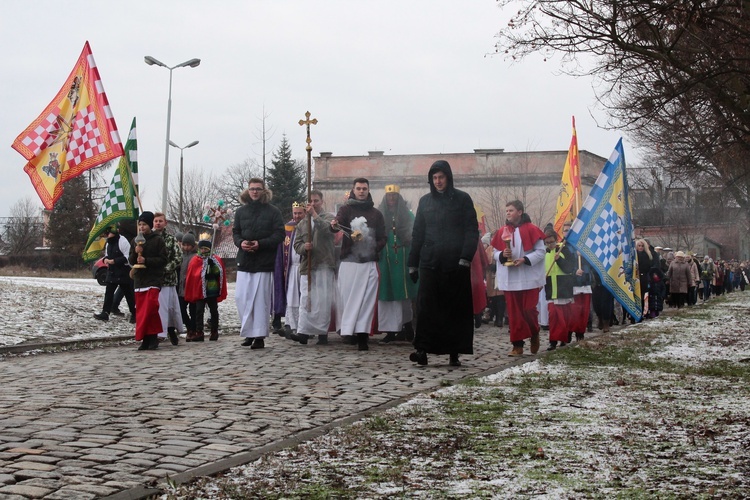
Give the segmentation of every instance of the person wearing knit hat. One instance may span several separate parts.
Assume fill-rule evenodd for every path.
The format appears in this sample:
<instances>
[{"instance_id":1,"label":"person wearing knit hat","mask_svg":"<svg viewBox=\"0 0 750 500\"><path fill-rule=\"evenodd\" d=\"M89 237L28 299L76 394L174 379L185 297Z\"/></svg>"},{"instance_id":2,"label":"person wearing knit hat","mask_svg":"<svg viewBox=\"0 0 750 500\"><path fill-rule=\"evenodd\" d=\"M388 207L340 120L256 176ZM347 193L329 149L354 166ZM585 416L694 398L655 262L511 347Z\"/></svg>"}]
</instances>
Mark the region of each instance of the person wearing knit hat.
<instances>
[{"instance_id":1,"label":"person wearing knit hat","mask_svg":"<svg viewBox=\"0 0 750 500\"><path fill-rule=\"evenodd\" d=\"M186 341L199 342L204 342L204 317L205 307L208 306L210 313L210 324L211 332L209 341L218 341L219 316L218 303L227 297L227 281L225 268L222 259L216 255L211 255L212 242L209 234L203 233L198 243L199 255L190 261L185 278L185 300L189 303L195 303L195 333Z\"/></svg>"},{"instance_id":2,"label":"person wearing knit hat","mask_svg":"<svg viewBox=\"0 0 750 500\"><path fill-rule=\"evenodd\" d=\"M146 267L135 268L133 274L135 292L136 314L135 339L142 342L138 350L154 350L158 348L158 334L163 332L161 319L159 315L159 293L163 283L165 267L167 263L167 249L161 236L152 231L154 216L153 212L144 212L139 216L138 223L139 236L132 241L128 262L132 265L139 264Z\"/></svg>"},{"instance_id":3,"label":"person wearing knit hat","mask_svg":"<svg viewBox=\"0 0 750 500\"><path fill-rule=\"evenodd\" d=\"M183 324L184 324L187 331L186 338L186 342L192 342L195 335L196 326L195 325L195 316L196 308L195 303L190 303L185 300L185 282L189 265L192 260L197 254L195 237L190 231L182 236L180 243L182 251L182 260L180 270L180 276L177 290Z\"/></svg>"},{"instance_id":4,"label":"person wearing knit hat","mask_svg":"<svg viewBox=\"0 0 750 500\"><path fill-rule=\"evenodd\" d=\"M145 211L140 214L138 221L139 223L142 222L148 225L149 229L153 229L154 221L154 213L149 211Z\"/></svg>"}]
</instances>

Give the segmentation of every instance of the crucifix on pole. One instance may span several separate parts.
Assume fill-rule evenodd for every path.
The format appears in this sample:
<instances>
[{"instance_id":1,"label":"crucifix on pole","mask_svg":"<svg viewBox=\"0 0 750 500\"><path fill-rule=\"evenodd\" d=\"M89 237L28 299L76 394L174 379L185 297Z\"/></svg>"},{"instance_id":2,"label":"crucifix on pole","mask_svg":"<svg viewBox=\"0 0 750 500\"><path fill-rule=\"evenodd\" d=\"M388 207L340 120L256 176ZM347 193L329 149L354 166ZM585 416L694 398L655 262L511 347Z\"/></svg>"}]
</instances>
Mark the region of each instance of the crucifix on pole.
<instances>
[{"instance_id":1,"label":"crucifix on pole","mask_svg":"<svg viewBox=\"0 0 750 500\"><path fill-rule=\"evenodd\" d=\"M310 202L311 196L311 154L312 150L310 132L310 124L315 125L318 121L316 118L310 119L311 113L307 110L304 120L299 120L299 126L306 125L306 132L307 172L307 201ZM307 279L308 291L306 309L310 311L310 297L312 278L312 250L307 250ZM312 217L308 208L307 217L307 223L309 243L312 243Z\"/></svg>"}]
</instances>

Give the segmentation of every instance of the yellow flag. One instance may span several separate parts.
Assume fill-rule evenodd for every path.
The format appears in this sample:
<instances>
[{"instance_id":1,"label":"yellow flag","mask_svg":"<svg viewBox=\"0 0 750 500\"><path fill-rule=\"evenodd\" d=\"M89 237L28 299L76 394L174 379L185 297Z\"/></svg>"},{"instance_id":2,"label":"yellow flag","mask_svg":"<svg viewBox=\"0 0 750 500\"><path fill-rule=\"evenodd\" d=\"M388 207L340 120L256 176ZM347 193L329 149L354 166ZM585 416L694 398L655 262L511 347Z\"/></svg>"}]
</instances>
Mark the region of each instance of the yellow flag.
<instances>
[{"instance_id":1,"label":"yellow flag","mask_svg":"<svg viewBox=\"0 0 750 500\"><path fill-rule=\"evenodd\" d=\"M572 121L572 137L566 161L563 172L559 195L556 206L556 213L554 221L554 229L557 234L563 236L563 227L566 222L572 222L576 214L572 210L577 199L580 199L580 173L577 137L575 125L575 119L573 116Z\"/></svg>"},{"instance_id":2,"label":"yellow flag","mask_svg":"<svg viewBox=\"0 0 750 500\"><path fill-rule=\"evenodd\" d=\"M48 106L15 140L12 145L28 162L23 169L29 176L45 208L52 209L63 192L63 183L80 175L87 170L122 155L123 150L115 122L88 42L86 42L77 63L63 86Z\"/></svg>"}]
</instances>

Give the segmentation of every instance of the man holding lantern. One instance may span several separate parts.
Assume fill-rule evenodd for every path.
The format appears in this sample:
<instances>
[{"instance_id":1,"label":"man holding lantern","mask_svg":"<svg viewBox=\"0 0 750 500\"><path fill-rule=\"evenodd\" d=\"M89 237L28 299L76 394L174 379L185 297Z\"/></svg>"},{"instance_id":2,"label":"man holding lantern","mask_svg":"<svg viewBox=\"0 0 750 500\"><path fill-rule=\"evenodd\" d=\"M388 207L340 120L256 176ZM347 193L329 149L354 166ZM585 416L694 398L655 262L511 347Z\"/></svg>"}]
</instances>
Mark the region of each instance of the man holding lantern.
<instances>
[{"instance_id":1,"label":"man holding lantern","mask_svg":"<svg viewBox=\"0 0 750 500\"><path fill-rule=\"evenodd\" d=\"M531 223L531 219L524 211L523 203L517 199L506 204L506 225L498 230L492 240L492 245L495 249L494 256L498 263L496 276L497 288L505 292L510 337L513 347L508 356L517 357L523 356L524 339L530 339L530 353L535 354L539 348L539 326L537 305L539 301L539 291L545 284L545 274L544 263L545 257L544 234L540 228Z\"/></svg>"}]
</instances>

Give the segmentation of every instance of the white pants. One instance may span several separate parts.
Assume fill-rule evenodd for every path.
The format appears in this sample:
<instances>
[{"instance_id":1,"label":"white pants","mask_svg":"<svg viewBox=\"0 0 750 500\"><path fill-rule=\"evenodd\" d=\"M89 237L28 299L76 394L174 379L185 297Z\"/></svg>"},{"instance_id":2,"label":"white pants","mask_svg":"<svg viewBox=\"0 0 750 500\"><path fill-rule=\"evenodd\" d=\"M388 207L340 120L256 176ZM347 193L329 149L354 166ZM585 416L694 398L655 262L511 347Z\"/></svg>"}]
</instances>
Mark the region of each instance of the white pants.
<instances>
[{"instance_id":1,"label":"white pants","mask_svg":"<svg viewBox=\"0 0 750 500\"><path fill-rule=\"evenodd\" d=\"M326 268L312 271L313 275L308 312L308 277L304 274L300 279L300 300L298 333L309 335L327 335L331 320L331 314L335 294L334 269Z\"/></svg>"},{"instance_id":2,"label":"white pants","mask_svg":"<svg viewBox=\"0 0 750 500\"><path fill-rule=\"evenodd\" d=\"M178 333L182 333L184 329L177 290L174 286L167 287L162 286L159 295L159 313L163 329L159 336L163 338L167 337L167 327L175 327Z\"/></svg>"},{"instance_id":3,"label":"white pants","mask_svg":"<svg viewBox=\"0 0 750 500\"><path fill-rule=\"evenodd\" d=\"M287 283L286 296L286 303L285 324L293 330L297 330L299 321L300 295L300 280L299 263L293 263L290 267Z\"/></svg>"},{"instance_id":4,"label":"white pants","mask_svg":"<svg viewBox=\"0 0 750 500\"><path fill-rule=\"evenodd\" d=\"M338 290L338 323L341 336L349 336L358 333L370 333L377 299L379 276L377 262L356 263L352 262L342 262L339 269Z\"/></svg>"},{"instance_id":5,"label":"white pants","mask_svg":"<svg viewBox=\"0 0 750 500\"><path fill-rule=\"evenodd\" d=\"M397 333L402 331L403 325L413 319L411 300L407 300L398 301L378 301L378 330L382 332L392 332Z\"/></svg>"},{"instance_id":6,"label":"white pants","mask_svg":"<svg viewBox=\"0 0 750 500\"><path fill-rule=\"evenodd\" d=\"M543 286L539 293L539 297L537 309L539 314L539 326L549 326L549 319L548 302L546 299L545 290Z\"/></svg>"},{"instance_id":7,"label":"white pants","mask_svg":"<svg viewBox=\"0 0 750 500\"><path fill-rule=\"evenodd\" d=\"M269 323L271 304L273 292L273 272L260 272L254 273L238 271L236 279L235 292L235 299L241 323L240 337L262 338L269 336Z\"/></svg>"}]
</instances>

